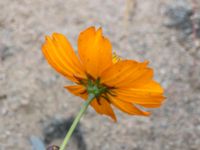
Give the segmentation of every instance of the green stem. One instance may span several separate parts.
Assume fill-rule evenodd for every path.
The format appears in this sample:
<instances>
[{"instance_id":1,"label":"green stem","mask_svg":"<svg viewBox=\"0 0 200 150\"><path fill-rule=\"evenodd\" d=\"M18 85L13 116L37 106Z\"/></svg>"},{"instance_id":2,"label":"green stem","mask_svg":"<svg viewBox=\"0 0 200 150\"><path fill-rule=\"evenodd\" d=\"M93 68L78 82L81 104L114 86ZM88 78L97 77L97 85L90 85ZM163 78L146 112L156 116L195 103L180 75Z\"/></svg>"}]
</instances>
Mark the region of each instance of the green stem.
<instances>
[{"instance_id":1,"label":"green stem","mask_svg":"<svg viewBox=\"0 0 200 150\"><path fill-rule=\"evenodd\" d=\"M66 145L67 145L70 138L72 134L80 120L83 115L87 109L90 103L95 97L95 95L93 94L89 94L87 101L85 101L81 109L73 122L63 141L63 142L60 147L60 150L65 150Z\"/></svg>"}]
</instances>

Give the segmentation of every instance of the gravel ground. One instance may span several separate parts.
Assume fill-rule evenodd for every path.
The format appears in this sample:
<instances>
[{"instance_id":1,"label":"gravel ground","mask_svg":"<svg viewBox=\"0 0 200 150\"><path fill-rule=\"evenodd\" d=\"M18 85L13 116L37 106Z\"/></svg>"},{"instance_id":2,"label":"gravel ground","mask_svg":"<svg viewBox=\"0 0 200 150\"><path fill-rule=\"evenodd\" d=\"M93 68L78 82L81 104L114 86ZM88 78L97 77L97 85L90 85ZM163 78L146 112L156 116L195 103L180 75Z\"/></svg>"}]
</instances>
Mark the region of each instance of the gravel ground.
<instances>
[{"instance_id":1,"label":"gravel ground","mask_svg":"<svg viewBox=\"0 0 200 150\"><path fill-rule=\"evenodd\" d=\"M73 96L62 87L71 83L59 75L48 65L42 54L40 49L45 35L54 32L58 32L65 33L75 48L78 33L87 27L93 25L97 27L102 26L105 34L111 41L115 50L121 57L133 59L140 61L145 60L150 60L152 66L155 70L155 77L157 81L161 82L165 90L165 94L167 98L165 103L161 108L154 110L152 116L148 118L142 117L132 117L124 114L116 110L118 118L118 123L114 123L109 118L102 116L96 114L92 108L89 108L88 112L82 120L75 136L70 143L69 149L78 150L198 150L200 146L200 96L199 92L200 88L200 50L198 46L200 31L198 24L200 27L200 2L196 0L195 9L193 9L195 0L156 0L152 1L148 0L117 0L113 1L91 0L50 0L46 1L38 0L0 0L0 77L0 150L26 150L34 148L34 143L30 139L37 139L42 141L46 141L46 144L59 144L62 137L59 133L63 133L65 129L60 128L63 123L70 124L70 118L77 113L83 101L79 98ZM197 29L192 30L195 24ZM52 130L48 130L51 126Z\"/></svg>"}]
</instances>

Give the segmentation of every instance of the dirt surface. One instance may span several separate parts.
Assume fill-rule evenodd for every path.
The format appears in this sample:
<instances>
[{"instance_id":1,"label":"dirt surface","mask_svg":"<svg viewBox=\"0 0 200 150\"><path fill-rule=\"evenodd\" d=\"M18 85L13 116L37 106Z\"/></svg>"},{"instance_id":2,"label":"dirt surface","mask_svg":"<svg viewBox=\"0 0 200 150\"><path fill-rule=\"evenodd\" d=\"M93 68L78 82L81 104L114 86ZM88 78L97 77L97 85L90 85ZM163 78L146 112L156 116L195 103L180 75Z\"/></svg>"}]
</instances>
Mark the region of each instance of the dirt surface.
<instances>
[{"instance_id":1,"label":"dirt surface","mask_svg":"<svg viewBox=\"0 0 200 150\"><path fill-rule=\"evenodd\" d=\"M148 0L117 0L113 1L93 0L50 0L46 1L42 0L0 0L0 89L0 150L31 150L34 146L34 142L31 142L32 136L42 141L49 140L46 144L59 144L61 137L56 133L65 132L58 126L63 124L62 122L75 115L78 111L83 101L79 98L71 95L63 87L71 83L63 77L55 72L44 59L40 49L45 35L55 32L61 32L67 36L75 48L78 33L87 27L93 25L97 27L102 26L105 34L111 41L113 45L113 49L122 57L141 61L146 60L150 60L150 64L155 70L155 79L161 83L165 89L165 94L167 98L165 104L159 109L152 110L153 113L150 118L130 116L122 113L115 109L118 117L118 123L114 123L109 118L102 116L96 114L92 108L89 108L88 112L82 120L77 132L82 136L75 136L70 143L69 149L78 150L124 150L198 150L200 146L200 62L200 50L198 46L200 31L198 26L200 21L200 2L195 4L195 0L156 0L152 1ZM84 147L80 146L80 139ZM48 130L50 126L53 130Z\"/></svg>"}]
</instances>

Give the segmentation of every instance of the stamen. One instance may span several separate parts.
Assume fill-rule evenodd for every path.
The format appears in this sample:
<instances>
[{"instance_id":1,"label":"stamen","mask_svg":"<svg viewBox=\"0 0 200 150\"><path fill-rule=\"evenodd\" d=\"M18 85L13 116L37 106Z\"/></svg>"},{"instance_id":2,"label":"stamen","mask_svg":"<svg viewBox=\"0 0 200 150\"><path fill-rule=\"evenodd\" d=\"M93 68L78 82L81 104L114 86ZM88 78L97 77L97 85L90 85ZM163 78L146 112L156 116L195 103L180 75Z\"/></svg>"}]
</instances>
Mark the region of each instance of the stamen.
<instances>
[{"instance_id":1,"label":"stamen","mask_svg":"<svg viewBox=\"0 0 200 150\"><path fill-rule=\"evenodd\" d=\"M112 59L112 61L114 64L122 60L122 58L115 53L117 52L113 52Z\"/></svg>"}]
</instances>

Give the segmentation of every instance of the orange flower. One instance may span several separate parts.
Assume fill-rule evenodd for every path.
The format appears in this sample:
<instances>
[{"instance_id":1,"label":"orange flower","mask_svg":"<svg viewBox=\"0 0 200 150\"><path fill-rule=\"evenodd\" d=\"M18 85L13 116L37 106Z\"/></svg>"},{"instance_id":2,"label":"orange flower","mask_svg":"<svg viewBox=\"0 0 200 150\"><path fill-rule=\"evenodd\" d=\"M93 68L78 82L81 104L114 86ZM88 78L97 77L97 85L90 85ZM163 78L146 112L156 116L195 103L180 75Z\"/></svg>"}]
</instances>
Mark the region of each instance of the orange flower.
<instances>
[{"instance_id":1,"label":"orange flower","mask_svg":"<svg viewBox=\"0 0 200 150\"><path fill-rule=\"evenodd\" d=\"M91 106L100 114L108 115L116 121L116 117L111 106L111 104L118 108L122 111L131 115L138 115L147 116L151 113L140 110L137 106L142 106L148 108L153 108L160 107L164 99L162 86L153 80L153 70L147 66L148 62L144 62L142 63L131 60L123 60L112 54L112 46L109 40L103 36L101 27L97 30L93 27L91 27L80 33L78 40L78 57L75 53L70 43L64 35L57 33L53 33L52 37L46 36L46 40L42 47L43 52L50 65L57 71L76 84L77 85L66 86L65 88L75 95L79 96L86 100L89 92L95 92L95 98L91 103ZM94 91L98 89L98 94Z\"/></svg>"}]
</instances>

